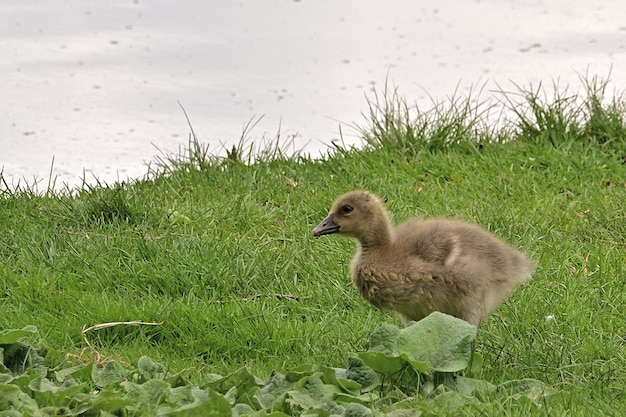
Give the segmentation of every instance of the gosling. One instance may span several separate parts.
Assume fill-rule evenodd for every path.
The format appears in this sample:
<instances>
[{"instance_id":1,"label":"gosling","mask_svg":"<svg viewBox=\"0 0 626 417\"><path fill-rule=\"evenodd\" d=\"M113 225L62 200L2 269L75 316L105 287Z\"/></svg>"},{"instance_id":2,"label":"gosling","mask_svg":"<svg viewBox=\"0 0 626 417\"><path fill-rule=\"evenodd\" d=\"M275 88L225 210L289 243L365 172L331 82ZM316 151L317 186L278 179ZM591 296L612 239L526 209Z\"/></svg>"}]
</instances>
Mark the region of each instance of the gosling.
<instances>
[{"instance_id":1,"label":"gosling","mask_svg":"<svg viewBox=\"0 0 626 417\"><path fill-rule=\"evenodd\" d=\"M468 322L476 327L508 297L518 285L529 280L534 269L534 263L523 254L488 232L475 225L449 219L411 219L394 228L381 200L370 192L358 190L340 196L333 202L328 216L311 231L315 237L335 233L358 240L359 247L350 264L350 273L353 286L358 290L360 296L378 308L396 312L405 325L412 321L418 321L435 311L455 316Z\"/></svg>"}]
</instances>

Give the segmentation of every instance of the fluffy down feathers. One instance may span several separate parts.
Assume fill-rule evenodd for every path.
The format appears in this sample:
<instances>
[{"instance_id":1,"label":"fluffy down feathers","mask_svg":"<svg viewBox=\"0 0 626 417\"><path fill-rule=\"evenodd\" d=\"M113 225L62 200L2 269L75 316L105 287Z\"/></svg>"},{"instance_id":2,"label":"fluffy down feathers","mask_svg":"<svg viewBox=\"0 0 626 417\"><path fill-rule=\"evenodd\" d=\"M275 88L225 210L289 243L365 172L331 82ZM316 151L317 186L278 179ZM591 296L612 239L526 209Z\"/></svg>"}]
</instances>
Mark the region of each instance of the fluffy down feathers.
<instances>
[{"instance_id":1,"label":"fluffy down feathers","mask_svg":"<svg viewBox=\"0 0 626 417\"><path fill-rule=\"evenodd\" d=\"M350 272L353 285L363 298L379 308L395 311L405 323L419 320L436 310L463 319L476 326L508 297L518 285L530 279L535 266L525 255L478 226L447 219L409 220L394 228L383 204L375 195L366 191L352 191L337 198L331 207L329 214L311 233L316 236L335 233L354 238L359 241L359 248L350 264Z\"/></svg>"}]
</instances>

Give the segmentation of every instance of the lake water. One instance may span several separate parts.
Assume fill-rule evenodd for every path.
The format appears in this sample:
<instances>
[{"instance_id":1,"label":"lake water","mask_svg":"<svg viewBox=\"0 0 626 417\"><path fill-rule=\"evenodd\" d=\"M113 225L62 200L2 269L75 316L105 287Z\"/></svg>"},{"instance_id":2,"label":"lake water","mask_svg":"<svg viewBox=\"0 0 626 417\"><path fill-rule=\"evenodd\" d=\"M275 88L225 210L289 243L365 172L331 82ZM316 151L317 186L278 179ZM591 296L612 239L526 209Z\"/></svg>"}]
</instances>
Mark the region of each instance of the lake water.
<instances>
[{"instance_id":1,"label":"lake water","mask_svg":"<svg viewBox=\"0 0 626 417\"><path fill-rule=\"evenodd\" d=\"M361 114L367 109L366 96L383 89L386 81L411 103L427 107L432 101L482 88L481 98L488 99L496 89L515 90L514 85L569 85L575 91L581 87L580 76L586 74L611 79L611 89L626 90L626 2L619 0L515 0L442 0L435 2L408 0L377 1L371 0L183 0L3 0L0 6L0 95L0 166L9 185L40 177L44 190L51 170L58 184L78 185L82 176L107 182L141 177L147 172L146 163L162 152L174 152L187 143L190 130L181 106L185 109L199 138L215 153L239 141L244 125L253 119L264 116L248 136L252 138L273 137L279 128L283 137L294 137L296 146L315 156L339 136L340 125L346 140L358 143L352 124L363 121Z\"/></svg>"}]
</instances>

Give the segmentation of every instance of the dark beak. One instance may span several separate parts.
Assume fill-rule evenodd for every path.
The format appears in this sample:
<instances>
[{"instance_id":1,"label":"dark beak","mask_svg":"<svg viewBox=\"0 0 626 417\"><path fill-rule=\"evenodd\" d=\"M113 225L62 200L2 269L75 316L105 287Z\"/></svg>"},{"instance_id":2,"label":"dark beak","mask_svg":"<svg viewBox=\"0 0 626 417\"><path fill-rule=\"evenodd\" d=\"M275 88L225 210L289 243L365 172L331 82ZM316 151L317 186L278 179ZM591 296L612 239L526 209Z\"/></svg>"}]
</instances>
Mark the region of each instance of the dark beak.
<instances>
[{"instance_id":1,"label":"dark beak","mask_svg":"<svg viewBox=\"0 0 626 417\"><path fill-rule=\"evenodd\" d=\"M333 216L334 215L330 214L318 225L312 230L312 235L316 237L328 234L332 234L338 232L340 228L340 226L336 224L333 220Z\"/></svg>"}]
</instances>

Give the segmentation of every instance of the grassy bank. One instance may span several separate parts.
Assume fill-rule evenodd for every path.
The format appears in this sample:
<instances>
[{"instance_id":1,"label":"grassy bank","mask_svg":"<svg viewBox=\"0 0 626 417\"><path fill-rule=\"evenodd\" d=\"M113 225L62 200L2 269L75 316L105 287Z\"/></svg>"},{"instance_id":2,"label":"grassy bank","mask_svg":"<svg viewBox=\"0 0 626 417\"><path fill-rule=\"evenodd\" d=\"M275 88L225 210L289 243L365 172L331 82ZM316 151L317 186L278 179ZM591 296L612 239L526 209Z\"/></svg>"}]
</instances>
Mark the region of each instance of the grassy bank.
<instances>
[{"instance_id":1,"label":"grassy bank","mask_svg":"<svg viewBox=\"0 0 626 417\"><path fill-rule=\"evenodd\" d=\"M38 327L48 367L63 366L69 353L88 361L110 358L133 364L144 354L175 371L192 368L185 376L198 385L211 373L227 374L244 366L263 379L272 372L310 363L343 368L349 354L366 350L373 329L397 319L364 303L350 285L346 269L355 244L347 239L312 239L309 231L324 217L335 195L361 187L385 197L395 222L414 216L446 216L478 223L528 253L539 264L535 277L489 318L479 332L476 351L485 359L476 377L494 384L531 377L565 393L539 410L546 415L618 415L626 397L626 277L623 270L626 262L626 104L620 99L603 101L604 84L590 83L584 95L542 97L543 91L521 91L515 106L511 123L490 128L482 106L456 99L427 112L417 112L396 95L388 92L370 103L370 113L361 130L365 141L361 149L336 148L320 159L287 155L275 147L251 154L244 142L226 158L211 155L196 141L178 155L160 158L145 181L37 196L27 190L0 190L0 329L17 329L30 324ZM518 403L494 403L487 415L516 415L521 412ZM81 333L82 329L101 323L136 320L157 325L122 325ZM457 409L460 415L473 415L474 407Z\"/></svg>"}]
</instances>

